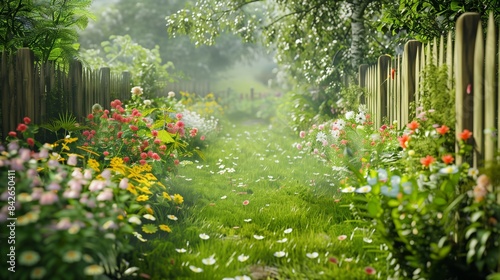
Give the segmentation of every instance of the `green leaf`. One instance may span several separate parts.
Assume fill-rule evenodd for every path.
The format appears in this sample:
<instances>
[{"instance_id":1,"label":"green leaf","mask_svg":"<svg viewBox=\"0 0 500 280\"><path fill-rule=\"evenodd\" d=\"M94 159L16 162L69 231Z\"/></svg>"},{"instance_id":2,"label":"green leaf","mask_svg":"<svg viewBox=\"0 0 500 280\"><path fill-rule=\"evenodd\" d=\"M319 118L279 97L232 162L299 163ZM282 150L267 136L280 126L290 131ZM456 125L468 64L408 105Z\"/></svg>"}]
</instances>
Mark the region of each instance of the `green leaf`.
<instances>
[{"instance_id":1,"label":"green leaf","mask_svg":"<svg viewBox=\"0 0 500 280\"><path fill-rule=\"evenodd\" d=\"M170 133L165 130L160 130L158 133L158 138L164 143L171 143L175 142L175 141Z\"/></svg>"},{"instance_id":2,"label":"green leaf","mask_svg":"<svg viewBox=\"0 0 500 280\"><path fill-rule=\"evenodd\" d=\"M484 215L484 212L482 211L477 211L479 212L474 212L471 216L471 222L475 222Z\"/></svg>"},{"instance_id":3,"label":"green leaf","mask_svg":"<svg viewBox=\"0 0 500 280\"><path fill-rule=\"evenodd\" d=\"M388 201L388 206L393 207L398 207L400 204L399 200L392 199Z\"/></svg>"},{"instance_id":4,"label":"green leaf","mask_svg":"<svg viewBox=\"0 0 500 280\"><path fill-rule=\"evenodd\" d=\"M446 205L447 203L446 199L445 199L441 197L436 197L433 202L434 202L434 204L441 206Z\"/></svg>"}]
</instances>

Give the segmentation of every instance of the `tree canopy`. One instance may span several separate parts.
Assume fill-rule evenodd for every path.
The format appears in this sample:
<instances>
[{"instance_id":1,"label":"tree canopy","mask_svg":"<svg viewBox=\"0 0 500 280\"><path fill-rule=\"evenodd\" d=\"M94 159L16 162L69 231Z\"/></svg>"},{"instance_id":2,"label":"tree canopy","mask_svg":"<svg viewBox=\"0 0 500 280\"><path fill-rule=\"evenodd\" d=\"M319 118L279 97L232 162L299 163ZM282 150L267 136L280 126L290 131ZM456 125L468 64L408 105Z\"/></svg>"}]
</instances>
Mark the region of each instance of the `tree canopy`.
<instances>
[{"instance_id":1,"label":"tree canopy","mask_svg":"<svg viewBox=\"0 0 500 280\"><path fill-rule=\"evenodd\" d=\"M41 61L56 60L62 61L77 55L79 46L77 43L78 39L78 29L84 29L93 16L88 9L92 0L61 0L41 1L19 0L5 0L0 7L0 51L14 52L18 49L23 47L30 48Z\"/></svg>"}]
</instances>

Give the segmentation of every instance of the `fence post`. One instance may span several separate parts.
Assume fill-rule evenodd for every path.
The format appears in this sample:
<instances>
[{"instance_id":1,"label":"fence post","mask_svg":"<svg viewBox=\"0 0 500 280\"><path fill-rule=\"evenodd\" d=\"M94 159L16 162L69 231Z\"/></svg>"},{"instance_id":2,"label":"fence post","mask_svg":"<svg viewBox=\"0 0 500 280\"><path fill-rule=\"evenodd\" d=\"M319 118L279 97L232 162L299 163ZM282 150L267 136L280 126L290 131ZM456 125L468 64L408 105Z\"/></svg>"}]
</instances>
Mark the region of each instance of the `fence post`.
<instances>
[{"instance_id":1,"label":"fence post","mask_svg":"<svg viewBox=\"0 0 500 280\"><path fill-rule=\"evenodd\" d=\"M131 93L130 92L131 87L130 83L131 79L131 74L129 71L125 71L123 72L122 73L122 79L121 86L119 94L119 99L123 101L129 98Z\"/></svg>"},{"instance_id":2,"label":"fence post","mask_svg":"<svg viewBox=\"0 0 500 280\"><path fill-rule=\"evenodd\" d=\"M490 13L488 22L486 42L485 65L484 88L485 86L484 99L485 108L484 113L484 127L492 131L495 127L495 110L496 98L500 98L500 96L495 97L496 82L495 75L495 69L496 53L495 49L496 45L496 34L494 18L492 13ZM495 142L490 133L489 135L485 135L484 144L484 162L487 164L494 160L495 150ZM499 107L497 111L500 111Z\"/></svg>"},{"instance_id":3,"label":"fence post","mask_svg":"<svg viewBox=\"0 0 500 280\"><path fill-rule=\"evenodd\" d=\"M483 30L481 24L478 24L475 44L474 61L474 78L473 87L474 91L473 98L473 126L474 130L473 132L476 149L475 148L473 159L473 167L478 168L480 164L482 164L484 153L484 119L483 121L484 103L483 87L484 77L484 53Z\"/></svg>"},{"instance_id":4,"label":"fence post","mask_svg":"<svg viewBox=\"0 0 500 280\"><path fill-rule=\"evenodd\" d=\"M390 64L391 57L387 55L381 55L378 60L378 85L379 89L378 94L377 107L376 109L377 111L374 122L375 120L376 127L380 127L382 123L383 118L387 116L387 97L388 75L388 68Z\"/></svg>"},{"instance_id":5,"label":"fence post","mask_svg":"<svg viewBox=\"0 0 500 280\"><path fill-rule=\"evenodd\" d=\"M455 60L456 69L455 73L456 77L455 107L456 111L456 131L460 132L466 129L473 131L473 110L474 102L473 97L475 93L475 89L471 88L474 80L474 57L475 45L470 42L475 42L477 29L480 19L479 13L463 13L458 19L456 25ZM463 158L457 154L456 164L462 164ZM459 151L458 144L455 150Z\"/></svg>"},{"instance_id":6,"label":"fence post","mask_svg":"<svg viewBox=\"0 0 500 280\"><path fill-rule=\"evenodd\" d=\"M83 89L83 67L81 61L73 60L70 65L69 76L71 88L70 89L73 96L73 104L68 104L73 107L73 115L80 119L80 121L88 114L91 112L91 108L92 104L89 106L85 99Z\"/></svg>"},{"instance_id":7,"label":"fence post","mask_svg":"<svg viewBox=\"0 0 500 280\"><path fill-rule=\"evenodd\" d=\"M367 64L363 64L359 66L358 75L358 83L360 87L364 89L365 93L366 91L366 86L367 88L366 81L366 77L368 69L369 66ZM360 105L361 104L365 104L366 102L364 92L359 98Z\"/></svg>"},{"instance_id":8,"label":"fence post","mask_svg":"<svg viewBox=\"0 0 500 280\"><path fill-rule=\"evenodd\" d=\"M110 68L108 67L103 67L101 68L100 69L100 79L99 88L100 86L99 94L98 99L99 97L99 102L102 106L106 107L109 106L110 102L111 102L110 97Z\"/></svg>"},{"instance_id":9,"label":"fence post","mask_svg":"<svg viewBox=\"0 0 500 280\"><path fill-rule=\"evenodd\" d=\"M410 119L409 112L409 104L415 101L415 94L417 87L416 74L416 65L421 61L417 61L417 57L421 49L422 43L415 40L411 40L404 45L403 69L403 75L402 80L403 84L402 105L402 114L401 123L408 123Z\"/></svg>"}]
</instances>

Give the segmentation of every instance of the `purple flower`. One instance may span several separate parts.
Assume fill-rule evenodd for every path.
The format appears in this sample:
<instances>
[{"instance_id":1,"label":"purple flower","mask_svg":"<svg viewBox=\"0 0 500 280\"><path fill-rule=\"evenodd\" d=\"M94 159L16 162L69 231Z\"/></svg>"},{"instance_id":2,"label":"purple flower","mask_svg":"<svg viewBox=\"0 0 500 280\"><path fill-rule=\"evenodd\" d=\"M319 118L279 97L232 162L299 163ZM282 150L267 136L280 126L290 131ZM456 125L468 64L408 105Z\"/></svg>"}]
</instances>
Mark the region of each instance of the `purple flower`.
<instances>
[{"instance_id":1,"label":"purple flower","mask_svg":"<svg viewBox=\"0 0 500 280\"><path fill-rule=\"evenodd\" d=\"M69 218L63 218L57 223L56 228L59 230L66 230L70 228L72 224Z\"/></svg>"},{"instance_id":2,"label":"purple flower","mask_svg":"<svg viewBox=\"0 0 500 280\"><path fill-rule=\"evenodd\" d=\"M15 159L11 159L10 164L10 169L18 171L20 171L24 170L24 161L20 158L13 158Z\"/></svg>"},{"instance_id":3,"label":"purple flower","mask_svg":"<svg viewBox=\"0 0 500 280\"><path fill-rule=\"evenodd\" d=\"M87 168L84 172L83 177L88 180L92 179L92 170L88 169Z\"/></svg>"},{"instance_id":4,"label":"purple flower","mask_svg":"<svg viewBox=\"0 0 500 280\"><path fill-rule=\"evenodd\" d=\"M19 155L21 160L25 162L30 160L31 158L31 152L30 150L25 148L21 148L19 151Z\"/></svg>"},{"instance_id":5,"label":"purple flower","mask_svg":"<svg viewBox=\"0 0 500 280\"><path fill-rule=\"evenodd\" d=\"M45 159L49 157L49 153L48 149L44 148L42 148L39 153L38 156L40 158L41 158Z\"/></svg>"},{"instance_id":6,"label":"purple flower","mask_svg":"<svg viewBox=\"0 0 500 280\"><path fill-rule=\"evenodd\" d=\"M91 181L91 182L89 186L89 190L93 192L102 190L105 186L106 185L104 181L96 180Z\"/></svg>"},{"instance_id":7,"label":"purple flower","mask_svg":"<svg viewBox=\"0 0 500 280\"><path fill-rule=\"evenodd\" d=\"M109 169L105 169L101 174L102 177L108 180L112 179L111 178L111 170Z\"/></svg>"},{"instance_id":8,"label":"purple flower","mask_svg":"<svg viewBox=\"0 0 500 280\"><path fill-rule=\"evenodd\" d=\"M59 166L60 165L58 161L53 159L49 160L47 164L48 164L48 167L52 169Z\"/></svg>"},{"instance_id":9,"label":"purple flower","mask_svg":"<svg viewBox=\"0 0 500 280\"><path fill-rule=\"evenodd\" d=\"M14 154L17 153L18 148L19 150L19 146L17 142L18 141L12 141L14 142L10 142L7 146L7 150L8 148L9 153L13 153L14 151Z\"/></svg>"},{"instance_id":10,"label":"purple flower","mask_svg":"<svg viewBox=\"0 0 500 280\"><path fill-rule=\"evenodd\" d=\"M71 179L68 183L67 183L71 190L81 192L82 188L82 185L80 180Z\"/></svg>"},{"instance_id":11,"label":"purple flower","mask_svg":"<svg viewBox=\"0 0 500 280\"><path fill-rule=\"evenodd\" d=\"M79 198L80 194L80 192L78 191L73 190L69 189L68 189L63 193L63 197L69 199L75 199Z\"/></svg>"},{"instance_id":12,"label":"purple flower","mask_svg":"<svg viewBox=\"0 0 500 280\"><path fill-rule=\"evenodd\" d=\"M42 195L44 190L42 189L44 188L40 188L36 187L37 188L33 188L33 191L31 195L33 201L34 200L39 200Z\"/></svg>"},{"instance_id":13,"label":"purple flower","mask_svg":"<svg viewBox=\"0 0 500 280\"><path fill-rule=\"evenodd\" d=\"M47 190L54 191L60 190L61 188L59 184L55 182L51 182L46 188Z\"/></svg>"}]
</instances>

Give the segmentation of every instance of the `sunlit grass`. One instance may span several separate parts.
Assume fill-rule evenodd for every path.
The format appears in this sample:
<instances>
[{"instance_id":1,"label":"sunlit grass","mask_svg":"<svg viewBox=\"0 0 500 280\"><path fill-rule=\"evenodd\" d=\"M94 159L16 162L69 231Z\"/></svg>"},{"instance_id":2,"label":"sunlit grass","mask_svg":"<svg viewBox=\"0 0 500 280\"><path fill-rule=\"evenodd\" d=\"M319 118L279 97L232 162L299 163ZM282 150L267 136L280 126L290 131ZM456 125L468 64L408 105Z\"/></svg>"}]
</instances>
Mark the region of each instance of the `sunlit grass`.
<instances>
[{"instance_id":1,"label":"sunlit grass","mask_svg":"<svg viewBox=\"0 0 500 280\"><path fill-rule=\"evenodd\" d=\"M371 233L363 229L363 223L353 219L347 198L342 198L338 190L338 180L332 170L317 160L291 147L296 138L283 128L272 128L262 124L244 125L226 125L220 137L205 150L206 161L198 161L181 168L178 176L169 181L170 188L184 196L186 203L178 213L162 213L178 215L179 221L167 221L173 232L160 234L152 244L142 244L152 250L144 259L140 267L155 279L220 279L246 275L254 279L264 279L268 276L277 279L360 279L376 276L364 273L364 267L377 265L376 257L382 255L376 241L370 239ZM202 239L199 234L205 234L209 239ZM206 265L214 259L215 264Z\"/></svg>"}]
</instances>

